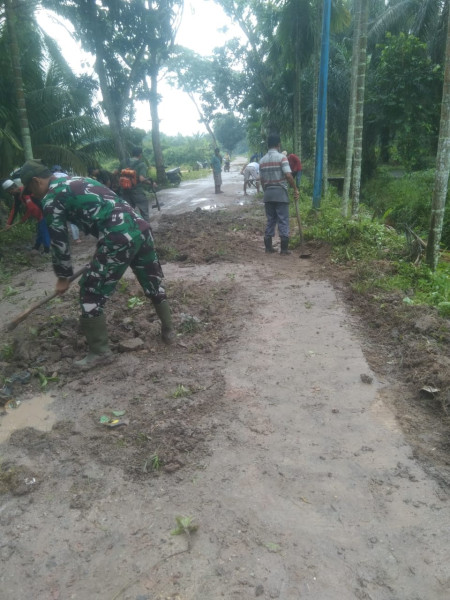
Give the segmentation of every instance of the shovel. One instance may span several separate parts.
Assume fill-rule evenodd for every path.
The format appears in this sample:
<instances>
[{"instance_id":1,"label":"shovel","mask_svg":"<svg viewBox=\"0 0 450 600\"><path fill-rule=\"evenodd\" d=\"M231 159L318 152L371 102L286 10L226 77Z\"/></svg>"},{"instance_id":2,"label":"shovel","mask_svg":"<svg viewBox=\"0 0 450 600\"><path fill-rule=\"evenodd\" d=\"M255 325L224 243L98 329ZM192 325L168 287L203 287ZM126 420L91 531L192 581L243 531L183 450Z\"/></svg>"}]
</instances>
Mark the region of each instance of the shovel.
<instances>
[{"instance_id":1,"label":"shovel","mask_svg":"<svg viewBox=\"0 0 450 600\"><path fill-rule=\"evenodd\" d=\"M156 191L155 193L154 191L155 202L156 203L152 205L153 210L155 208L159 209L157 210L160 211L161 211L161 206L157 197Z\"/></svg>"},{"instance_id":2,"label":"shovel","mask_svg":"<svg viewBox=\"0 0 450 600\"><path fill-rule=\"evenodd\" d=\"M54 292L37 302L20 314L7 325L6 328L9 332L16 328L18 324L25 320L29 315L37 309L45 304L57 296L58 296L58 292ZM70 282L72 282L82 275L88 268L88 266L84 266L84 267L75 272L69 279Z\"/></svg>"}]
</instances>

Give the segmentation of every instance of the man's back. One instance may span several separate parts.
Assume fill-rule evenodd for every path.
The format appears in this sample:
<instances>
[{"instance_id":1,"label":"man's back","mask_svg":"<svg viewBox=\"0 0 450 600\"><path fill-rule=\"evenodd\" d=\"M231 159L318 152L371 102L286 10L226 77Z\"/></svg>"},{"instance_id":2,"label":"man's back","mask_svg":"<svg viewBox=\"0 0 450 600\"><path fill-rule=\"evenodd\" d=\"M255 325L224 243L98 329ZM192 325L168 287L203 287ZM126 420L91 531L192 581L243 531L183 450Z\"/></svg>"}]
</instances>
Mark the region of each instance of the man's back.
<instances>
[{"instance_id":1,"label":"man's back","mask_svg":"<svg viewBox=\"0 0 450 600\"><path fill-rule=\"evenodd\" d=\"M291 171L287 158L276 149L269 149L268 153L262 157L259 163L260 173L260 178L264 188L273 186L274 187L284 187L287 191L287 182L285 177L285 173L290 173Z\"/></svg>"}]
</instances>

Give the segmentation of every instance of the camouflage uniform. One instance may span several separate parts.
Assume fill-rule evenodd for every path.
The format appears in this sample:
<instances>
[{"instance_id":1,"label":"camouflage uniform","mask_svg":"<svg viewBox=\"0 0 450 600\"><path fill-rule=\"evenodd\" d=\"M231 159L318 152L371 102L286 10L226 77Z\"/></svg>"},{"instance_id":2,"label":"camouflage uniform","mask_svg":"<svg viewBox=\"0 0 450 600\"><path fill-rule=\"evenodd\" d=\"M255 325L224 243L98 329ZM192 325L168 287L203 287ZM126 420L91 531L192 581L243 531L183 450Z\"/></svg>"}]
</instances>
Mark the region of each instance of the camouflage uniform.
<instances>
[{"instance_id":1,"label":"camouflage uniform","mask_svg":"<svg viewBox=\"0 0 450 600\"><path fill-rule=\"evenodd\" d=\"M42 203L50 234L54 270L57 277L68 278L73 274L70 251L67 222L74 223L85 233L98 237L97 249L88 269L80 281L80 301L83 317L96 317L102 314L105 302L112 294L118 282L128 267L132 269L145 293L156 306L167 298L162 283L163 273L155 250L150 226L126 203L121 201L112 191L93 179L77 177L50 180L49 190Z\"/></svg>"}]
</instances>

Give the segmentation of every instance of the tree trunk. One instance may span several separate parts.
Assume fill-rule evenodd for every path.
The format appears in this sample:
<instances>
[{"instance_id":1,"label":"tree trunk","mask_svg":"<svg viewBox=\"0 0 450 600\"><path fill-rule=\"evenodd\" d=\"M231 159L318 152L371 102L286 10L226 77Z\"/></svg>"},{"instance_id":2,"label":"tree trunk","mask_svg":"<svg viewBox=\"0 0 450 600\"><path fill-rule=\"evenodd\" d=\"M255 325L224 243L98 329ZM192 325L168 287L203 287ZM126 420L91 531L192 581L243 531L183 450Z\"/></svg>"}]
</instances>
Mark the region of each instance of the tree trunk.
<instances>
[{"instance_id":1,"label":"tree trunk","mask_svg":"<svg viewBox=\"0 0 450 600\"><path fill-rule=\"evenodd\" d=\"M356 216L359 210L361 179L362 152L363 132L364 105L365 85L365 80L367 57L367 38L368 16L368 0L361 0L360 33L359 44L358 71L356 96L355 129L354 153L353 164L352 191L352 215Z\"/></svg>"},{"instance_id":2,"label":"tree trunk","mask_svg":"<svg viewBox=\"0 0 450 600\"><path fill-rule=\"evenodd\" d=\"M449 10L445 59L445 67L439 136L434 187L432 201L430 225L426 255L426 259L427 263L432 270L436 269L439 258L440 243L442 235L445 208L450 170L450 12Z\"/></svg>"},{"instance_id":3,"label":"tree trunk","mask_svg":"<svg viewBox=\"0 0 450 600\"><path fill-rule=\"evenodd\" d=\"M12 0L5 0L5 10L9 41L9 47L14 75L14 83L17 100L17 106L19 118L22 141L24 152L25 160L32 160L33 156L32 145L27 113L20 58L20 52L16 34L17 20L17 11Z\"/></svg>"},{"instance_id":4,"label":"tree trunk","mask_svg":"<svg viewBox=\"0 0 450 600\"><path fill-rule=\"evenodd\" d=\"M127 157L126 149L122 134L122 129L121 114L118 115L111 95L111 91L108 82L108 78L105 66L105 54L102 40L97 37L94 38L96 59L95 62L95 70L98 76L103 102L103 109L108 120L117 156L121 163L126 161ZM93 23L95 23L97 19L94 2L87 2L88 10Z\"/></svg>"},{"instance_id":5,"label":"tree trunk","mask_svg":"<svg viewBox=\"0 0 450 600\"><path fill-rule=\"evenodd\" d=\"M301 78L300 80L301 71L298 58L295 65L295 73L293 117L294 124L293 145L293 153L297 155L301 160L302 154L302 135L301 112Z\"/></svg>"},{"instance_id":6,"label":"tree trunk","mask_svg":"<svg viewBox=\"0 0 450 600\"><path fill-rule=\"evenodd\" d=\"M357 86L358 64L360 35L361 19L361 0L355 0L354 27L353 38L352 61L351 81L348 124L344 181L342 204L342 213L345 217L348 216L348 208L350 193L350 189L352 173L355 131L356 95Z\"/></svg>"},{"instance_id":7,"label":"tree trunk","mask_svg":"<svg viewBox=\"0 0 450 600\"><path fill-rule=\"evenodd\" d=\"M153 68L150 78L150 90L148 86L146 79L144 81L148 94L152 127L152 142L158 183L165 183L167 179L165 171L164 160L161 147L158 108L158 89L157 70Z\"/></svg>"},{"instance_id":8,"label":"tree trunk","mask_svg":"<svg viewBox=\"0 0 450 600\"><path fill-rule=\"evenodd\" d=\"M122 130L122 125L120 117L116 113L115 107L112 100L110 90L108 85L107 76L103 60L103 48L100 48L100 44L96 44L96 54L95 69L99 78L100 88L102 94L104 111L108 120L116 152L121 163L126 161L127 157L126 147L123 139Z\"/></svg>"}]
</instances>

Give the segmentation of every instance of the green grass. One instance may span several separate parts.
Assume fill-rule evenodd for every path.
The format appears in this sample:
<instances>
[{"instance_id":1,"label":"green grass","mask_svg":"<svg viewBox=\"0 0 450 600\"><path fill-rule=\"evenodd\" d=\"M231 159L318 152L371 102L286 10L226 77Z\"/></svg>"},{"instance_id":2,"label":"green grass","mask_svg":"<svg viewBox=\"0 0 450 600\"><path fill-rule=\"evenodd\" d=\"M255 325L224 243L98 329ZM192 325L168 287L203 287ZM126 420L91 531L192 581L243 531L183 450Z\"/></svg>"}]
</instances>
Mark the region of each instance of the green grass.
<instances>
[{"instance_id":1,"label":"green grass","mask_svg":"<svg viewBox=\"0 0 450 600\"><path fill-rule=\"evenodd\" d=\"M310 209L312 203L310 197L303 196L301 207L305 240L323 240L332 246L331 261L337 264L351 262L355 270L354 290L361 293L372 292L377 290L387 292L395 291L404 295L404 303L414 305L428 305L436 308L441 316L446 317L450 316L450 264L441 260L435 273L425 264L414 265L408 259L410 250L404 233L377 221L367 207L361 205L358 219L343 219L341 212L341 200L334 191L330 191L322 204L321 209L318 213L312 213ZM291 239L295 243L299 243L298 234ZM291 219L295 218L295 211L291 206Z\"/></svg>"}]
</instances>

